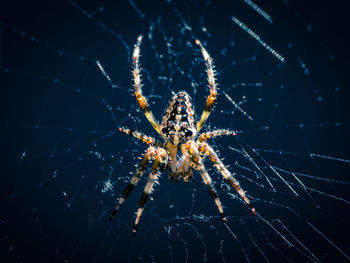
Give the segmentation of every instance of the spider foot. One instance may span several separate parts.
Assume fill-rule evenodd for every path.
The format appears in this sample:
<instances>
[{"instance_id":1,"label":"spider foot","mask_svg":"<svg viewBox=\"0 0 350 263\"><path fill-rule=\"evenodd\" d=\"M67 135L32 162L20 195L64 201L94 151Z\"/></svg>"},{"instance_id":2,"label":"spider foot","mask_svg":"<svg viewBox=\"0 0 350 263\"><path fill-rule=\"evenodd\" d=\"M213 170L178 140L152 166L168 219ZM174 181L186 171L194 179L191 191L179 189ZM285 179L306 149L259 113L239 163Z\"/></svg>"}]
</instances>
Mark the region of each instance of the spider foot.
<instances>
[{"instance_id":1,"label":"spider foot","mask_svg":"<svg viewBox=\"0 0 350 263\"><path fill-rule=\"evenodd\" d=\"M223 214L222 216L221 214L223 223L226 223L226 218Z\"/></svg>"}]
</instances>

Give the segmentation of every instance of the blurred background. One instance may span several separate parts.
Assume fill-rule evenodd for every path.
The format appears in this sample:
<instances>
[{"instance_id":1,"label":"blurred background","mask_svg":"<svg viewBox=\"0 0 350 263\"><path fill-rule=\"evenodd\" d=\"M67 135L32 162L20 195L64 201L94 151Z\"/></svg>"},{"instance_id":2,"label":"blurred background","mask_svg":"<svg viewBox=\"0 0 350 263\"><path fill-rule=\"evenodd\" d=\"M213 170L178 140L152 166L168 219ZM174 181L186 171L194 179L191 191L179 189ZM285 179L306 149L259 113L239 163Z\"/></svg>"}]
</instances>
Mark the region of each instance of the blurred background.
<instances>
[{"instance_id":1,"label":"blurred background","mask_svg":"<svg viewBox=\"0 0 350 263\"><path fill-rule=\"evenodd\" d=\"M0 3L0 116L1 120L0 175L0 256L3 262L274 262L349 262L349 206L350 202L349 99L347 72L348 52L345 39L348 30L347 11L340 1L255 0L215 1L66 1L16 1ZM167 172L163 173L143 213L137 235L133 237L131 233L139 201L149 173L145 174L112 223L108 218L120 194L127 185L147 146L118 131L117 127L129 127L161 140L137 105L132 86L131 57L136 39L141 33L144 37L141 47L143 90L156 117L160 122L173 94L183 90L190 94L198 119L204 107L208 90L204 60L193 40L200 39L212 57L217 71L218 93L217 104L202 131L228 129L237 131L238 136L217 138L209 141L235 176L259 213L255 216L207 159L205 164L214 181L228 219L226 226L222 223L215 204L197 172L190 183L169 181ZM105 71L98 67L97 60Z\"/></svg>"}]
</instances>

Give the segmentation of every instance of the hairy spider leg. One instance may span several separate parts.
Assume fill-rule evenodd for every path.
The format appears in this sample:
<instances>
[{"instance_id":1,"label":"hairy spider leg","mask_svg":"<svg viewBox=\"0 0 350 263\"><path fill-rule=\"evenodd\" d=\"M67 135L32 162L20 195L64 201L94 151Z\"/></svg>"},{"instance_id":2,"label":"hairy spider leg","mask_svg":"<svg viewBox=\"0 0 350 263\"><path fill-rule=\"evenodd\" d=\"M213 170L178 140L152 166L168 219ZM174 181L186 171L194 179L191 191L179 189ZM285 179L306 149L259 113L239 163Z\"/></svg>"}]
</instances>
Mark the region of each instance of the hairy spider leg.
<instances>
[{"instance_id":1,"label":"hairy spider leg","mask_svg":"<svg viewBox=\"0 0 350 263\"><path fill-rule=\"evenodd\" d=\"M135 95L138 103L140 107L155 130L160 134L160 126L158 122L155 118L149 107L149 105L146 99L142 94L142 90L141 77L139 63L140 51L140 47L143 35L141 35L137 38L137 42L134 48L133 57L133 75L134 81Z\"/></svg>"},{"instance_id":2,"label":"hairy spider leg","mask_svg":"<svg viewBox=\"0 0 350 263\"><path fill-rule=\"evenodd\" d=\"M127 186L122 193L122 195L119 199L119 201L115 208L112 212L110 216L110 221L112 221L119 210L121 206L137 184L140 178L144 172L149 161L154 155L156 151L157 150L153 147L149 147L144 155L144 157L135 175L131 178L130 182Z\"/></svg>"},{"instance_id":3,"label":"hairy spider leg","mask_svg":"<svg viewBox=\"0 0 350 263\"><path fill-rule=\"evenodd\" d=\"M164 164L167 160L167 154L165 150L161 148L157 148L157 152L155 158L152 168L152 170L150 174L142 196L139 202L139 206L132 233L133 233L134 236L136 234L136 230L139 224L139 221L143 211L145 203L146 203L149 197L149 196L153 190L153 186L157 179L159 174L158 173L159 168L164 165Z\"/></svg>"},{"instance_id":4,"label":"hairy spider leg","mask_svg":"<svg viewBox=\"0 0 350 263\"><path fill-rule=\"evenodd\" d=\"M207 172L201 159L195 143L192 141L188 141L185 145L185 149L188 151L185 154L190 156L193 163L195 164L191 167L198 169L206 186L214 200L219 211L222 219L225 224L226 222L226 218L224 214L223 208L216 189L213 183L211 178Z\"/></svg>"},{"instance_id":5,"label":"hairy spider leg","mask_svg":"<svg viewBox=\"0 0 350 263\"><path fill-rule=\"evenodd\" d=\"M136 138L149 145L153 146L160 143L154 139L155 138L143 134L137 131L125 128L119 128L118 130L121 132L125 133Z\"/></svg>"},{"instance_id":6,"label":"hairy spider leg","mask_svg":"<svg viewBox=\"0 0 350 263\"><path fill-rule=\"evenodd\" d=\"M216 189L213 183L211 178L207 172L205 168L203 163L200 161L198 162L199 168L199 170L203 180L207 187L210 193L214 199L216 204L218 208L222 219L224 223L226 222L226 218L224 214L222 206Z\"/></svg>"},{"instance_id":7,"label":"hairy spider leg","mask_svg":"<svg viewBox=\"0 0 350 263\"><path fill-rule=\"evenodd\" d=\"M214 165L224 177L238 193L243 199L246 203L251 209L255 216L257 214L256 213L255 209L246 196L239 183L228 170L218 157L212 147L210 147L207 143L203 143L199 145L199 150L207 155L213 163Z\"/></svg>"},{"instance_id":8,"label":"hairy spider leg","mask_svg":"<svg viewBox=\"0 0 350 263\"><path fill-rule=\"evenodd\" d=\"M203 143L201 142L205 142L208 139L219 136L228 135L236 136L238 134L234 131L227 130L221 129L217 130L207 132L200 134L199 139L198 137L198 142Z\"/></svg>"},{"instance_id":9,"label":"hairy spider leg","mask_svg":"<svg viewBox=\"0 0 350 263\"><path fill-rule=\"evenodd\" d=\"M213 64L212 59L201 43L197 38L195 42L200 48L205 61L208 80L210 90L210 94L207 99L205 108L202 114L200 119L197 123L196 127L198 132L204 125L206 121L207 120L216 100L217 90L216 88L215 77L214 65Z\"/></svg>"}]
</instances>

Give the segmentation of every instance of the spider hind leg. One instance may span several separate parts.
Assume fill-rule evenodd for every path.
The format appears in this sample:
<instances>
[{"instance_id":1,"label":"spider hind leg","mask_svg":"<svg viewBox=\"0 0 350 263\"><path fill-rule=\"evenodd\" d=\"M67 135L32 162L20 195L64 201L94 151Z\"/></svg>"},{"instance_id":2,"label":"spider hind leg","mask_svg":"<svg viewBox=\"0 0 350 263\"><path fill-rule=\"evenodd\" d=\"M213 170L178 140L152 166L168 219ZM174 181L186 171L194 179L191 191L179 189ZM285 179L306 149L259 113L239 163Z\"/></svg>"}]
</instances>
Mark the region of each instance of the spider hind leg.
<instances>
[{"instance_id":1,"label":"spider hind leg","mask_svg":"<svg viewBox=\"0 0 350 263\"><path fill-rule=\"evenodd\" d=\"M154 158L155 159L153 164L151 173L150 174L142 196L139 202L139 207L137 211L137 215L135 221L132 233L134 235L136 235L136 231L142 214L146 203L149 198L149 196L153 190L153 186L154 184L157 180L159 175L158 171L159 169L162 165L163 164L167 162L167 154L165 150L161 148L158 148L156 154Z\"/></svg>"},{"instance_id":2,"label":"spider hind leg","mask_svg":"<svg viewBox=\"0 0 350 263\"><path fill-rule=\"evenodd\" d=\"M255 209L249 200L246 196L245 193L241 187L239 183L234 177L228 170L218 157L214 150L207 143L203 143L199 145L199 150L207 155L213 163L214 165L219 171L223 176L231 185L238 193L245 202L250 208L252 211L255 216L257 214L256 213Z\"/></svg>"},{"instance_id":3,"label":"spider hind leg","mask_svg":"<svg viewBox=\"0 0 350 263\"><path fill-rule=\"evenodd\" d=\"M155 148L153 147L149 147L144 155L144 157L135 175L131 178L130 182L127 186L122 193L122 195L119 199L118 203L115 208L112 212L110 216L110 221L112 221L122 205L130 194L134 188L137 184L140 178L144 172L150 159L151 159L155 152Z\"/></svg>"},{"instance_id":4,"label":"spider hind leg","mask_svg":"<svg viewBox=\"0 0 350 263\"><path fill-rule=\"evenodd\" d=\"M223 222L226 223L226 218L224 214L223 207L222 207L220 199L219 199L217 191L213 183L211 178L207 172L202 162L200 162L198 167L203 180L209 191L209 192L214 199L215 203L218 208Z\"/></svg>"},{"instance_id":5,"label":"spider hind leg","mask_svg":"<svg viewBox=\"0 0 350 263\"><path fill-rule=\"evenodd\" d=\"M223 208L216 189L213 183L211 178L207 172L201 159L200 154L196 145L193 141L189 141L184 145L183 150L184 155L185 155L191 158L191 165L194 169L199 170L199 171L206 186L209 192L213 198L221 216L223 222L226 223L226 218L224 214Z\"/></svg>"}]
</instances>

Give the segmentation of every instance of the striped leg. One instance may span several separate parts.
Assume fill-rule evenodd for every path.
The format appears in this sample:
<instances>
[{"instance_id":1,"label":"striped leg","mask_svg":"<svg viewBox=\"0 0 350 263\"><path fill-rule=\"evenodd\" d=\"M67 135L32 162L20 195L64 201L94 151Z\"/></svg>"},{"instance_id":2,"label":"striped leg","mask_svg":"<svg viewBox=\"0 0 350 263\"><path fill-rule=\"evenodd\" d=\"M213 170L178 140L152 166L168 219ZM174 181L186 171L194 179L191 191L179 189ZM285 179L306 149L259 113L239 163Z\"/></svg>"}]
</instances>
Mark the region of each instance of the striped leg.
<instances>
[{"instance_id":1,"label":"striped leg","mask_svg":"<svg viewBox=\"0 0 350 263\"><path fill-rule=\"evenodd\" d=\"M207 172L201 160L196 146L194 142L190 141L185 144L185 148L188 150L187 155L191 156L192 161L195 163L194 168L200 171L203 181L204 182L212 197L213 197L222 219L224 223L226 222L226 218L224 215L223 207L222 206L215 187L213 183L211 178Z\"/></svg>"},{"instance_id":2,"label":"striped leg","mask_svg":"<svg viewBox=\"0 0 350 263\"><path fill-rule=\"evenodd\" d=\"M206 143L202 143L199 147L199 150L209 156L210 160L213 162L215 166L220 172L226 180L228 180L231 185L238 193L244 200L249 207L250 207L255 216L257 214L256 213L255 209L246 196L245 193L240 186L239 182L232 175L221 161L213 149Z\"/></svg>"},{"instance_id":3,"label":"striped leg","mask_svg":"<svg viewBox=\"0 0 350 263\"><path fill-rule=\"evenodd\" d=\"M133 57L133 73L134 81L135 95L138 103L141 108L149 121L155 130L159 133L160 133L160 126L157 120L156 120L149 107L149 105L146 99L142 94L142 90L141 77L139 63L140 50L140 46L142 39L142 35L141 35L137 38L137 42L134 48Z\"/></svg>"},{"instance_id":4,"label":"striped leg","mask_svg":"<svg viewBox=\"0 0 350 263\"><path fill-rule=\"evenodd\" d=\"M122 193L122 195L119 200L118 203L110 216L110 221L112 221L119 210L121 206L132 191L138 182L140 178L144 172L149 161L155 153L156 149L153 147L149 147L146 152L140 166L128 185L124 190Z\"/></svg>"},{"instance_id":5,"label":"striped leg","mask_svg":"<svg viewBox=\"0 0 350 263\"><path fill-rule=\"evenodd\" d=\"M205 61L206 66L207 70L208 82L209 82L210 94L207 99L205 108L200 119L197 123L197 129L198 133L199 131L204 125L206 121L207 120L216 100L217 91L215 81L215 74L212 59L199 40L197 39L195 42L200 48Z\"/></svg>"},{"instance_id":6,"label":"striped leg","mask_svg":"<svg viewBox=\"0 0 350 263\"><path fill-rule=\"evenodd\" d=\"M136 231L139 224L140 218L142 214L144 207L144 206L147 201L149 197L149 196L153 190L153 186L154 184L157 180L159 174L158 173L159 168L164 165L164 164L167 160L167 155L165 150L161 148L157 148L157 151L153 165L152 170L150 174L142 196L139 202L139 207L137 213L136 219L134 225L133 231L133 235L136 235Z\"/></svg>"},{"instance_id":7,"label":"striped leg","mask_svg":"<svg viewBox=\"0 0 350 263\"><path fill-rule=\"evenodd\" d=\"M199 142L201 143L206 141L207 139L219 136L228 135L236 136L237 135L235 131L223 130L224 129L220 130L216 130L208 132L203 133L199 136L198 141Z\"/></svg>"},{"instance_id":8,"label":"striped leg","mask_svg":"<svg viewBox=\"0 0 350 263\"><path fill-rule=\"evenodd\" d=\"M224 215L223 209L221 203L214 185L211 178L207 172L203 164L203 163L200 162L199 165L199 170L201 174L203 180L207 187L207 188L214 199L217 206L219 210L221 216L224 223L226 222L226 218Z\"/></svg>"},{"instance_id":9,"label":"striped leg","mask_svg":"<svg viewBox=\"0 0 350 263\"><path fill-rule=\"evenodd\" d=\"M119 131L125 133L134 137L142 141L143 142L147 143L149 145L153 146L158 143L159 144L154 138L147 136L141 133L134 130L123 128L119 128Z\"/></svg>"}]
</instances>

